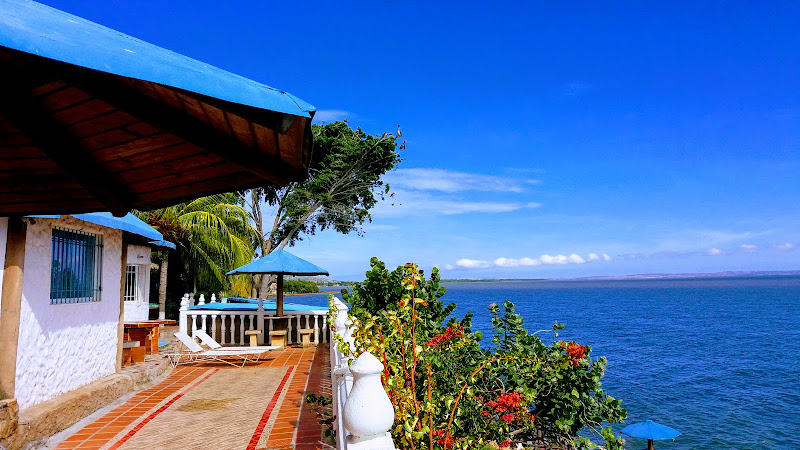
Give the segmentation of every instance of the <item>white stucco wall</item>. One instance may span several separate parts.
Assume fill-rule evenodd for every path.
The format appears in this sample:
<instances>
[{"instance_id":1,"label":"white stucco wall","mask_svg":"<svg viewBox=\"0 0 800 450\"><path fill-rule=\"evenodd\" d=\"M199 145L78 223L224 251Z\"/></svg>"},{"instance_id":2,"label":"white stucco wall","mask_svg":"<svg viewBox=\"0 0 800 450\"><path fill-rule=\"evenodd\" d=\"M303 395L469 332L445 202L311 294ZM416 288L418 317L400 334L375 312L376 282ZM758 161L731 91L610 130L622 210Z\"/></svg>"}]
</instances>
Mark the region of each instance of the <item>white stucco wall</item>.
<instances>
[{"instance_id":1,"label":"white stucco wall","mask_svg":"<svg viewBox=\"0 0 800 450\"><path fill-rule=\"evenodd\" d=\"M16 393L21 410L72 390L115 372L120 301L122 232L88 223L67 216L60 219L36 219L36 224L28 224L17 362ZM70 304L50 304L50 293L52 230L53 225L103 235L101 301Z\"/></svg>"},{"instance_id":2,"label":"white stucco wall","mask_svg":"<svg viewBox=\"0 0 800 450\"><path fill-rule=\"evenodd\" d=\"M128 245L127 265L137 265L138 281L139 286L138 293L138 297L136 301L124 301L124 321L144 321L149 319L150 258L151 250L149 247L134 245Z\"/></svg>"},{"instance_id":3,"label":"white stucco wall","mask_svg":"<svg viewBox=\"0 0 800 450\"><path fill-rule=\"evenodd\" d=\"M3 274L4 272L5 260L7 237L8 218L4 217L0 217L0 296L2 293ZM2 313L2 308L0 308L0 316Z\"/></svg>"}]
</instances>

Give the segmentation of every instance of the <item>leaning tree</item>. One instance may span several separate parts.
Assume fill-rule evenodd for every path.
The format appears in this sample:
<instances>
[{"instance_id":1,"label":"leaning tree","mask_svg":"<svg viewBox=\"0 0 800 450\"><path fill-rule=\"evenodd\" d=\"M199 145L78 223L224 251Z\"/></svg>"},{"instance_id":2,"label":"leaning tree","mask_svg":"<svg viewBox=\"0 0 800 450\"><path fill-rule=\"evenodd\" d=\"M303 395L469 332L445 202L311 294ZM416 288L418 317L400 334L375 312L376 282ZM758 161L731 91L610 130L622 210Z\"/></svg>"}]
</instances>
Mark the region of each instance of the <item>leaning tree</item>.
<instances>
[{"instance_id":1,"label":"leaning tree","mask_svg":"<svg viewBox=\"0 0 800 450\"><path fill-rule=\"evenodd\" d=\"M397 166L401 159L397 151L405 148L404 143L397 143L401 133L399 127L396 134L369 135L359 128L351 129L347 122L336 122L313 126L314 144L308 180L292 183L285 187L268 186L248 191L244 195L251 218L260 236L258 248L262 257L273 250L291 246L305 236L312 235L318 230L332 229L340 233L362 232L361 224L371 220L370 210L389 194L389 186L382 181L382 176ZM268 284L267 277L262 277L258 287L258 296L263 298L267 295Z\"/></svg>"}]
</instances>

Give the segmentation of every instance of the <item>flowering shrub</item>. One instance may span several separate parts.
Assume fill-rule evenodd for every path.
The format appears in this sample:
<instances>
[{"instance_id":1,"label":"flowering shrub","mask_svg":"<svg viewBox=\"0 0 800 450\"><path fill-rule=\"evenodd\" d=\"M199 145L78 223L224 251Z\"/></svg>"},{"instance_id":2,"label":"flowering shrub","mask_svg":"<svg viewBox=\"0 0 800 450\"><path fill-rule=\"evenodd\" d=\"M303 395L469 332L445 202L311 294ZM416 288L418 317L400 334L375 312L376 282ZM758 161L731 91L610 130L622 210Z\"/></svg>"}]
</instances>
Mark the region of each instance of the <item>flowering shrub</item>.
<instances>
[{"instance_id":1,"label":"flowering shrub","mask_svg":"<svg viewBox=\"0 0 800 450\"><path fill-rule=\"evenodd\" d=\"M557 333L564 325L557 324L551 329L529 334L511 302L505 302L502 308L494 303L489 306L493 330L490 349L481 348L482 334L471 330L471 313L458 320L449 317L456 307L453 303L446 305L440 300L445 293L436 268L427 280L415 264L408 264L390 272L374 257L365 281L353 287L352 293L343 291L344 300L351 305L350 316L354 323L355 355L368 350L384 363L382 382L395 410L395 423L391 430L396 446L409 449L439 449L507 447L517 443L538 448L592 448L597 446L589 439L577 435L583 430L605 441L605 448L622 448L624 441L602 424L622 420L627 416L619 401L607 395L600 387L606 364L606 358L592 359L590 347L571 342L559 341L548 346L535 334L543 332ZM352 350L338 338L340 350L347 354Z\"/></svg>"}]
</instances>

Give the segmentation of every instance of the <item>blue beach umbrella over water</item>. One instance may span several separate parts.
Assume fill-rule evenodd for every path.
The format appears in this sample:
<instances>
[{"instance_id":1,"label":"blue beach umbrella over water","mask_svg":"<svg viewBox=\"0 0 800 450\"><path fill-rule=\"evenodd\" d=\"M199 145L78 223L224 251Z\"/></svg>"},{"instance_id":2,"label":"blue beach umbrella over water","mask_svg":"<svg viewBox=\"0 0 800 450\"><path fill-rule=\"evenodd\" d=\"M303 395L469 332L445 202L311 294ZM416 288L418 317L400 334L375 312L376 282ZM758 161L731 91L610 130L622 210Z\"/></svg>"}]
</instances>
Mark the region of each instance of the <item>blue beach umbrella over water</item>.
<instances>
[{"instance_id":1,"label":"blue beach umbrella over water","mask_svg":"<svg viewBox=\"0 0 800 450\"><path fill-rule=\"evenodd\" d=\"M329 275L329 272L315 265L284 250L276 250L265 256L233 270L227 273L229 275L246 274L278 274L277 286L276 313L279 316L283 315L283 287L284 275L298 275L302 276L323 275Z\"/></svg>"},{"instance_id":2,"label":"blue beach umbrella over water","mask_svg":"<svg viewBox=\"0 0 800 450\"><path fill-rule=\"evenodd\" d=\"M629 436L648 440L648 449L654 449L653 440L670 439L674 439L681 434L678 430L660 424L648 419L648 420L627 426L620 431Z\"/></svg>"}]
</instances>

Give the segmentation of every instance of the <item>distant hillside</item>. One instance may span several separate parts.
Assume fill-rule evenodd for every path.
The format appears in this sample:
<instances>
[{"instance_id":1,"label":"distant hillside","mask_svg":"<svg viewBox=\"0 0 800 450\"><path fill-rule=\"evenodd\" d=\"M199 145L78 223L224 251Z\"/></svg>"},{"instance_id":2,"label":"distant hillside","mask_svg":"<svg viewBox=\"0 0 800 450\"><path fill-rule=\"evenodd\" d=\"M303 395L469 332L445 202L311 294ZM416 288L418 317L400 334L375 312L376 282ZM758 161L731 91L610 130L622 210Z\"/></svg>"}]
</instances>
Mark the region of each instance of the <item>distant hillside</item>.
<instances>
[{"instance_id":1,"label":"distant hillside","mask_svg":"<svg viewBox=\"0 0 800 450\"><path fill-rule=\"evenodd\" d=\"M668 279L726 278L757 277L781 277L800 276L800 270L791 270L789 271L732 271L708 273L657 273L611 276L600 276L556 279L536 278L479 278L445 279L441 280L442 283L466 283L489 282L506 282L563 280L645 280ZM302 276L294 278L313 281L321 286L342 286L351 285L357 282L336 280L321 276Z\"/></svg>"},{"instance_id":2,"label":"distant hillside","mask_svg":"<svg viewBox=\"0 0 800 450\"><path fill-rule=\"evenodd\" d=\"M444 283L450 283L459 282L463 283L478 282L502 282L535 281L545 281L548 279L540 278L521 278L517 279L513 278L501 278L497 279L442 279L441 282Z\"/></svg>"},{"instance_id":3,"label":"distant hillside","mask_svg":"<svg viewBox=\"0 0 800 450\"><path fill-rule=\"evenodd\" d=\"M332 279L328 277L322 276L298 276L296 277L287 277L287 280L291 278L303 280L312 281L321 286L341 286L346 285L352 282L345 282Z\"/></svg>"},{"instance_id":4,"label":"distant hillside","mask_svg":"<svg viewBox=\"0 0 800 450\"><path fill-rule=\"evenodd\" d=\"M754 278L773 277L800 276L800 270L793 270L789 271L732 271L708 273L688 273L666 274L661 273L649 274L643 274L616 276L600 276L575 278L578 280L641 280L664 279L685 279L708 278L731 278L754 277Z\"/></svg>"}]
</instances>

